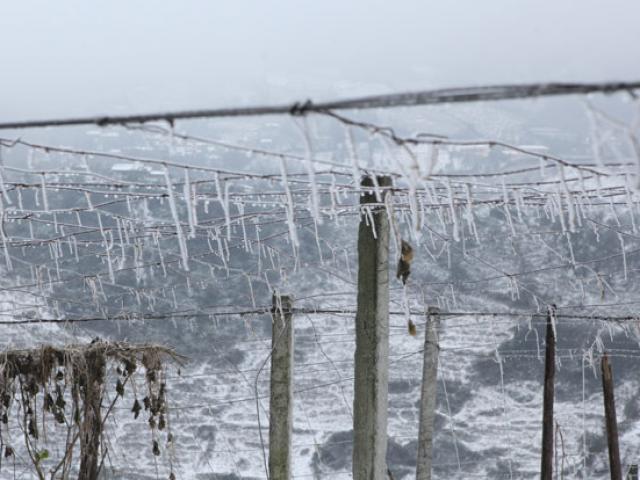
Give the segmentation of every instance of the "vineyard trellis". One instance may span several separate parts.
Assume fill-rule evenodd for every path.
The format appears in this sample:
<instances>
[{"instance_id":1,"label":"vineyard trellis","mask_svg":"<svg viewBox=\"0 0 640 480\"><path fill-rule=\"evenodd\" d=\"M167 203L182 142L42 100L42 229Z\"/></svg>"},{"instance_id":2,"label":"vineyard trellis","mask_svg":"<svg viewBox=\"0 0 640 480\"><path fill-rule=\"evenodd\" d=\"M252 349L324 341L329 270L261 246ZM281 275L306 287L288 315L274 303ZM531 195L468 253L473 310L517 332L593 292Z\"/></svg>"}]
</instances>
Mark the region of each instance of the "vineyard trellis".
<instances>
[{"instance_id":1,"label":"vineyard trellis","mask_svg":"<svg viewBox=\"0 0 640 480\"><path fill-rule=\"evenodd\" d=\"M584 85L557 84L456 89L322 103L125 116L3 123L0 141L0 246L4 263L0 313L6 351L54 341L62 345L101 336L173 344L193 361L174 375L168 416L179 439L135 465L128 456L139 447L126 395L107 427L111 437L106 469L123 477L144 472L189 479L196 473L275 478L267 464L269 360L275 351L271 334L272 295L292 294L293 383L291 478L349 478L351 468L335 451L351 444L356 298L356 225L388 222L391 262L401 259L403 241L415 252L407 282L391 278L389 292L389 353L390 402L389 445L398 457L417 445L419 389L424 344L410 334L425 335L427 316L437 317L439 382L432 470L436 478L533 477L539 473L538 451L528 452L532 443L515 437L524 422L539 436L539 426L542 401L540 386L517 369L542 376L547 305L556 304L557 375L567 374L583 388L578 403L556 399L556 421L551 440L564 436L561 472L585 478L600 475L607 463L589 436L603 416L589 376L606 350L613 363L635 362L640 355L636 296L639 245L640 109L636 83ZM476 111L450 112L450 104L575 94L565 104L583 112L584 137L572 138L571 155L519 141L524 126L492 109L499 132L487 138L470 138L466 131L477 131ZM633 411L620 421L624 462L637 464ZM2 463L1 478L28 474L32 466L13 445L12 465ZM489 434L493 460L482 460L472 440ZM388 467L397 480L415 474L414 461ZM498 368L491 385L478 383L479 365ZM462 409L458 395L465 384L478 386ZM0 424L3 438L13 441L20 424ZM625 377L622 399L634 400L633 379ZM518 392L506 376L522 380ZM43 426L55 433L56 426L43 417Z\"/></svg>"}]
</instances>

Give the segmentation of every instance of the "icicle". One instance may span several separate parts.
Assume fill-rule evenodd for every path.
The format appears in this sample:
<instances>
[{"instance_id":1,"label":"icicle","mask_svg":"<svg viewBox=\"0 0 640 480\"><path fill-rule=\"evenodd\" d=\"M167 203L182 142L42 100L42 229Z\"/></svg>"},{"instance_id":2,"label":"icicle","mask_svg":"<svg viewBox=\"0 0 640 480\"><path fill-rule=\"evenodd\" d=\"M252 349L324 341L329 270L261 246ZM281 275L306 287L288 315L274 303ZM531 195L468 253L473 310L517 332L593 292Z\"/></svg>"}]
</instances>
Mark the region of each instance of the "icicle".
<instances>
[{"instance_id":1,"label":"icicle","mask_svg":"<svg viewBox=\"0 0 640 480\"><path fill-rule=\"evenodd\" d=\"M246 277L249 288L250 296L253 308L256 308L256 303L253 288L250 276L249 275L245 273L245 277Z\"/></svg>"},{"instance_id":2,"label":"icicle","mask_svg":"<svg viewBox=\"0 0 640 480\"><path fill-rule=\"evenodd\" d=\"M567 231L567 227L565 221L564 214L562 206L562 196L560 192L558 190L557 195L557 204L558 202L557 210L561 225L562 233L566 233Z\"/></svg>"},{"instance_id":3,"label":"icicle","mask_svg":"<svg viewBox=\"0 0 640 480\"><path fill-rule=\"evenodd\" d=\"M411 213L411 223L416 242L419 246L420 242L421 219L417 200L417 184L420 177L419 165L416 156L406 145L404 150L407 154L411 162L409 172L406 177L409 186L408 195L409 205Z\"/></svg>"},{"instance_id":4,"label":"icicle","mask_svg":"<svg viewBox=\"0 0 640 480\"><path fill-rule=\"evenodd\" d=\"M319 257L320 265L324 266L324 261L322 253L322 250L320 242L320 236L318 230L318 225L317 220L316 222L314 218L314 230L316 246L317 248Z\"/></svg>"},{"instance_id":5,"label":"icicle","mask_svg":"<svg viewBox=\"0 0 640 480\"><path fill-rule=\"evenodd\" d=\"M568 248L570 255L570 260L573 267L574 268L576 267L576 263L575 259L574 252L571 240L571 235L570 231L565 233L567 241L568 247Z\"/></svg>"},{"instance_id":6,"label":"icicle","mask_svg":"<svg viewBox=\"0 0 640 480\"><path fill-rule=\"evenodd\" d=\"M572 200L572 196L567 184L565 174L564 166L560 164L560 174L562 187L564 191L567 204L569 227L569 232L575 232L575 213L573 204Z\"/></svg>"},{"instance_id":7,"label":"icicle","mask_svg":"<svg viewBox=\"0 0 640 480\"><path fill-rule=\"evenodd\" d=\"M391 195L386 195L384 199L385 209L389 222L391 233L391 237L394 242L394 248L399 251L401 244L401 235L400 230L397 224L395 213L394 214L393 200Z\"/></svg>"},{"instance_id":8,"label":"icicle","mask_svg":"<svg viewBox=\"0 0 640 480\"><path fill-rule=\"evenodd\" d=\"M262 271L262 245L260 237L260 228L258 224L254 225L256 236L257 251L258 257L258 266L257 264L258 275L260 275Z\"/></svg>"},{"instance_id":9,"label":"icicle","mask_svg":"<svg viewBox=\"0 0 640 480\"><path fill-rule=\"evenodd\" d=\"M182 266L185 271L189 271L188 254L186 240L181 226L173 191L173 190L168 168L165 165L164 173L167 189L171 213L173 217L176 228L176 232L178 239L179 248L182 260Z\"/></svg>"},{"instance_id":10,"label":"icicle","mask_svg":"<svg viewBox=\"0 0 640 480\"><path fill-rule=\"evenodd\" d=\"M0 188L2 192L2 195L6 204L11 205L12 203L7 191L4 178L4 173L5 171L3 163L0 169ZM18 192L20 192L20 189L18 189Z\"/></svg>"},{"instance_id":11,"label":"icicle","mask_svg":"<svg viewBox=\"0 0 640 480\"><path fill-rule=\"evenodd\" d=\"M122 231L123 229L121 220L118 218L116 218L116 223L118 235L120 246L121 258L119 264L119 269L125 268L124 267L126 260L126 254L125 247L123 239Z\"/></svg>"},{"instance_id":12,"label":"icicle","mask_svg":"<svg viewBox=\"0 0 640 480\"><path fill-rule=\"evenodd\" d=\"M0 235L2 240L3 248L4 255L7 268L9 272L13 271L13 267L11 259L9 252L9 248L7 236L5 230L5 219L6 213L4 207L4 203L0 198ZM29 224L31 225L31 221Z\"/></svg>"},{"instance_id":13,"label":"icicle","mask_svg":"<svg viewBox=\"0 0 640 480\"><path fill-rule=\"evenodd\" d=\"M111 257L112 241L111 239L111 243L109 243L105 236L104 240L105 246L105 252L107 257L108 269L109 276L111 283L115 284L115 278ZM111 232L109 231L110 236L111 236Z\"/></svg>"},{"instance_id":14,"label":"icicle","mask_svg":"<svg viewBox=\"0 0 640 480\"><path fill-rule=\"evenodd\" d=\"M78 263L80 262L79 255L77 239L75 235L72 238L73 245L74 251L74 256L77 264Z\"/></svg>"},{"instance_id":15,"label":"icicle","mask_svg":"<svg viewBox=\"0 0 640 480\"><path fill-rule=\"evenodd\" d=\"M609 197L609 203L611 211L613 214L615 220L618 227L622 227L622 224L619 217L614 204L613 201L613 197Z\"/></svg>"},{"instance_id":16,"label":"icicle","mask_svg":"<svg viewBox=\"0 0 640 480\"><path fill-rule=\"evenodd\" d=\"M18 187L17 189L16 187L18 202L18 206L21 211L24 211L23 202L22 192L22 188Z\"/></svg>"},{"instance_id":17,"label":"icicle","mask_svg":"<svg viewBox=\"0 0 640 480\"><path fill-rule=\"evenodd\" d=\"M367 225L371 227L372 232L374 239L377 239L377 231L376 231L374 219L373 214L370 207L366 206L363 207L364 210L365 218Z\"/></svg>"},{"instance_id":18,"label":"icicle","mask_svg":"<svg viewBox=\"0 0 640 480\"><path fill-rule=\"evenodd\" d=\"M223 210L224 216L225 216L226 232L227 239L230 240L231 238L231 224L229 207L228 196L228 184L223 189L222 184L223 182L220 180L218 172L214 172L214 179L217 192L217 198Z\"/></svg>"},{"instance_id":19,"label":"icicle","mask_svg":"<svg viewBox=\"0 0 640 480\"><path fill-rule=\"evenodd\" d=\"M345 126L345 134L351 160L352 172L353 176L354 186L356 189L359 188L361 180L361 173L357 153L353 136L353 132L350 126Z\"/></svg>"},{"instance_id":20,"label":"icicle","mask_svg":"<svg viewBox=\"0 0 640 480\"><path fill-rule=\"evenodd\" d=\"M89 212L94 210L94 207L91 200L90 195L88 191L85 191L85 196L87 203Z\"/></svg>"},{"instance_id":21,"label":"icicle","mask_svg":"<svg viewBox=\"0 0 640 480\"><path fill-rule=\"evenodd\" d=\"M207 244L209 248L210 253L214 253L214 249L212 244L211 241L212 240L214 239L211 229L207 229Z\"/></svg>"},{"instance_id":22,"label":"icicle","mask_svg":"<svg viewBox=\"0 0 640 480\"><path fill-rule=\"evenodd\" d=\"M60 271L58 259L58 253L55 245L54 244L50 244L51 251L56 271L56 278L59 282L60 278Z\"/></svg>"},{"instance_id":23,"label":"icicle","mask_svg":"<svg viewBox=\"0 0 640 480\"><path fill-rule=\"evenodd\" d=\"M577 170L579 177L580 186L582 194L586 197L587 195L585 183L584 173L582 169L577 169Z\"/></svg>"},{"instance_id":24,"label":"icicle","mask_svg":"<svg viewBox=\"0 0 640 480\"><path fill-rule=\"evenodd\" d=\"M159 240L159 233L160 232L156 231L152 234L155 241L158 251L161 267L163 272L163 276L166 278L167 277L167 273L163 255Z\"/></svg>"},{"instance_id":25,"label":"icicle","mask_svg":"<svg viewBox=\"0 0 640 480\"><path fill-rule=\"evenodd\" d=\"M621 233L618 233L618 238L620 243L621 249L621 253L623 261L624 280L627 281L628 277L627 268L627 260L626 255L625 244L623 236Z\"/></svg>"},{"instance_id":26,"label":"icicle","mask_svg":"<svg viewBox=\"0 0 640 480\"><path fill-rule=\"evenodd\" d=\"M185 169L184 174L183 196L187 206L189 229L189 238L195 238L196 234L195 221L195 207L189 175L189 169Z\"/></svg>"},{"instance_id":27,"label":"icicle","mask_svg":"<svg viewBox=\"0 0 640 480\"><path fill-rule=\"evenodd\" d=\"M44 209L47 213L49 210L49 206L47 192L45 177L45 173L41 173L41 188L43 204Z\"/></svg>"},{"instance_id":28,"label":"icicle","mask_svg":"<svg viewBox=\"0 0 640 480\"><path fill-rule=\"evenodd\" d=\"M243 237L243 242L244 248L247 253L252 251L251 243L248 239L246 228L244 213L244 204L238 202L235 204L238 211Z\"/></svg>"},{"instance_id":29,"label":"icicle","mask_svg":"<svg viewBox=\"0 0 640 480\"><path fill-rule=\"evenodd\" d=\"M512 235L516 235L515 228L512 219L509 207L509 197L507 188L506 187L505 178L503 175L502 180L503 202L505 214L509 226L511 231Z\"/></svg>"},{"instance_id":30,"label":"icicle","mask_svg":"<svg viewBox=\"0 0 640 480\"><path fill-rule=\"evenodd\" d=\"M521 190L516 188L513 192L513 196L515 201L516 209L518 220L522 225L523 222L522 207L522 203Z\"/></svg>"},{"instance_id":31,"label":"icicle","mask_svg":"<svg viewBox=\"0 0 640 480\"><path fill-rule=\"evenodd\" d=\"M458 303L456 298L455 291L453 284L454 283L450 283L449 285L451 294L452 302L452 303L455 309L456 308L458 307Z\"/></svg>"},{"instance_id":32,"label":"icicle","mask_svg":"<svg viewBox=\"0 0 640 480\"><path fill-rule=\"evenodd\" d=\"M511 292L512 290L512 300L515 301L519 299L520 299L520 294L518 281L515 277L511 276L509 276L512 287Z\"/></svg>"},{"instance_id":33,"label":"icicle","mask_svg":"<svg viewBox=\"0 0 640 480\"><path fill-rule=\"evenodd\" d=\"M299 245L299 242L296 229L294 213L294 207L292 195L289 187L285 162L283 157L280 157L279 159L282 183L287 202L286 209L286 219L292 244L294 248L294 255Z\"/></svg>"},{"instance_id":34,"label":"icicle","mask_svg":"<svg viewBox=\"0 0 640 480\"><path fill-rule=\"evenodd\" d=\"M640 190L640 139L634 135L630 128L627 133L629 141L632 147L632 149L635 155L634 155L636 162L636 190Z\"/></svg>"},{"instance_id":35,"label":"icicle","mask_svg":"<svg viewBox=\"0 0 640 480\"><path fill-rule=\"evenodd\" d=\"M451 218L453 225L453 238L456 243L460 240L459 233L459 226L456 212L454 203L454 199L453 192L450 179L447 179L446 187L447 189L449 207L450 207Z\"/></svg>"},{"instance_id":36,"label":"icicle","mask_svg":"<svg viewBox=\"0 0 640 480\"><path fill-rule=\"evenodd\" d=\"M382 192L380 187L379 180L377 175L370 175L373 185L373 189L376 200L378 203L382 202Z\"/></svg>"},{"instance_id":37,"label":"icicle","mask_svg":"<svg viewBox=\"0 0 640 480\"><path fill-rule=\"evenodd\" d=\"M220 233L218 228L216 226L215 231L215 235L217 243L218 249L218 255L221 259L226 270L227 274L228 277L229 273L229 268L227 263L227 259L223 246Z\"/></svg>"},{"instance_id":38,"label":"icicle","mask_svg":"<svg viewBox=\"0 0 640 480\"><path fill-rule=\"evenodd\" d=\"M187 296L191 298L192 296L193 298L193 291L191 283L191 278L190 276L186 276L185 281L186 279Z\"/></svg>"},{"instance_id":39,"label":"icicle","mask_svg":"<svg viewBox=\"0 0 640 480\"><path fill-rule=\"evenodd\" d=\"M625 195L627 203L628 210L631 222L632 227L632 231L634 234L637 233L637 229L635 221L634 208L633 209L634 204L633 201L632 194L629 187L629 178L628 174L625 174Z\"/></svg>"},{"instance_id":40,"label":"icicle","mask_svg":"<svg viewBox=\"0 0 640 480\"><path fill-rule=\"evenodd\" d=\"M333 219L337 218L337 214L336 207L337 203L336 180L335 175L331 175L331 183L329 189L330 200L331 204L330 213L330 217Z\"/></svg>"},{"instance_id":41,"label":"icicle","mask_svg":"<svg viewBox=\"0 0 640 480\"><path fill-rule=\"evenodd\" d=\"M465 183L465 188L467 203L467 217L468 227L470 232L474 237L477 243L480 244L480 239L477 230L473 208L473 201L471 191L471 187L469 183Z\"/></svg>"},{"instance_id":42,"label":"icicle","mask_svg":"<svg viewBox=\"0 0 640 480\"><path fill-rule=\"evenodd\" d=\"M175 289L173 286L171 289L172 293L173 305L174 309L178 310L178 303L177 298L175 293Z\"/></svg>"},{"instance_id":43,"label":"icicle","mask_svg":"<svg viewBox=\"0 0 640 480\"><path fill-rule=\"evenodd\" d=\"M317 185L315 175L315 165L313 159L313 150L311 140L309 133L309 128L306 117L302 117L302 126L300 127L304 141L305 147L305 163L309 180L311 185L311 212L313 217L317 220L319 224L322 224L322 219L320 215L320 208Z\"/></svg>"},{"instance_id":44,"label":"icicle","mask_svg":"<svg viewBox=\"0 0 640 480\"><path fill-rule=\"evenodd\" d=\"M428 179L433 173L434 172L438 162L439 154L439 149L438 144L434 143L431 146L431 151L430 160L426 177Z\"/></svg>"}]
</instances>

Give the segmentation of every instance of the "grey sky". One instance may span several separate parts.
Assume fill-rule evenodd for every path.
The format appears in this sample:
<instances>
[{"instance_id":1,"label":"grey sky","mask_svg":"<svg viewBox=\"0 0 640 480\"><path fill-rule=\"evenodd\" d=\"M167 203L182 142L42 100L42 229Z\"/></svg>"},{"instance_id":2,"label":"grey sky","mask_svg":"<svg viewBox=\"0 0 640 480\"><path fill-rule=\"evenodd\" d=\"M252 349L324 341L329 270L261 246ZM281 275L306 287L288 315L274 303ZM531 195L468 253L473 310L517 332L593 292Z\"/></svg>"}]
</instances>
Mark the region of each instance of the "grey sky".
<instances>
[{"instance_id":1,"label":"grey sky","mask_svg":"<svg viewBox=\"0 0 640 480\"><path fill-rule=\"evenodd\" d=\"M2 60L0 75L0 120L66 115L235 105L239 103L296 100L448 86L550 80L568 81L627 80L640 78L640 2L633 0L456 0L442 1L312 0L199 0L1 0L0 37Z\"/></svg>"}]
</instances>

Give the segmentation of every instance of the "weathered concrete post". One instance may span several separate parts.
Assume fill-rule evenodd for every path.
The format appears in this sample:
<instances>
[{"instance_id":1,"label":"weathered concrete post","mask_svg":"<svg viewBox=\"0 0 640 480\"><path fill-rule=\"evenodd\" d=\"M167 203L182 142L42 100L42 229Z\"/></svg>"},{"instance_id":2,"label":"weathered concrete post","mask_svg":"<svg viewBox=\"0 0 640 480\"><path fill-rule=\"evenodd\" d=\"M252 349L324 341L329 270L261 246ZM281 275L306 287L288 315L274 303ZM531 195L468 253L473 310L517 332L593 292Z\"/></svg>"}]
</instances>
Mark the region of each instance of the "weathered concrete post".
<instances>
[{"instance_id":1,"label":"weathered concrete post","mask_svg":"<svg viewBox=\"0 0 640 480\"><path fill-rule=\"evenodd\" d=\"M291 455L290 451L293 419L293 333L292 318L293 298L289 296L282 296L274 295L272 301L272 342L270 392L269 464L269 476L271 480L289 480L291 471Z\"/></svg>"},{"instance_id":2,"label":"weathered concrete post","mask_svg":"<svg viewBox=\"0 0 640 480\"><path fill-rule=\"evenodd\" d=\"M439 348L437 330L439 326L438 308L429 306L425 331L423 366L419 421L416 480L431 480L433 453L434 424L437 392L437 377Z\"/></svg>"},{"instance_id":3,"label":"weathered concrete post","mask_svg":"<svg viewBox=\"0 0 640 480\"><path fill-rule=\"evenodd\" d=\"M548 310L546 326L545 367L543 402L542 448L541 465L541 480L553 480L554 426L554 388L555 366L555 343L556 343L554 327L555 305L550 305Z\"/></svg>"},{"instance_id":4,"label":"weathered concrete post","mask_svg":"<svg viewBox=\"0 0 640 480\"><path fill-rule=\"evenodd\" d=\"M622 471L620 459L618 434L613 383L613 378L611 365L609 361L608 356L605 352L601 360L601 368L604 398L604 403L606 426L608 447L610 471L610 478L613 480L622 480Z\"/></svg>"},{"instance_id":5,"label":"weathered concrete post","mask_svg":"<svg viewBox=\"0 0 640 480\"><path fill-rule=\"evenodd\" d=\"M377 202L374 193L365 193L360 201L362 207L358 238L358 292L357 299L354 401L354 419L353 480L386 480L388 475L386 465L387 437L389 326L389 245L390 231L388 215L383 205L368 205ZM391 177L378 177L378 185L383 189L392 185ZM361 182L364 189L373 189L373 180L367 177ZM382 199L390 193L382 191Z\"/></svg>"}]
</instances>

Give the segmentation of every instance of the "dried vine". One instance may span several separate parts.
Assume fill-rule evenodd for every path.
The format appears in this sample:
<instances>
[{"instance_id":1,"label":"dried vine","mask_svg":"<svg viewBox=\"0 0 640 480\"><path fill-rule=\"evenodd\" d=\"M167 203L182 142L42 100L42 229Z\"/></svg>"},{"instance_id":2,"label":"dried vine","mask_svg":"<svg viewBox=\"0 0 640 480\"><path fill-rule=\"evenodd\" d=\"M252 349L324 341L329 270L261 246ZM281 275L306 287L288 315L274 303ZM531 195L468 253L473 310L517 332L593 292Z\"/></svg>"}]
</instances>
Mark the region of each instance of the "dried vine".
<instances>
[{"instance_id":1,"label":"dried vine","mask_svg":"<svg viewBox=\"0 0 640 480\"><path fill-rule=\"evenodd\" d=\"M25 451L39 479L69 478L71 472L77 470L79 479L97 479L107 453L104 438L106 421L112 414L117 401L124 398L127 384L131 383L134 397L132 415L137 419L143 409L148 413L148 424L151 431L151 452L158 457L161 453L162 434L169 448L174 437L168 429L167 389L165 367L167 362L182 364L185 359L170 348L158 345L134 345L123 342L105 342L97 339L87 345L71 345L63 347L45 346L30 350L12 350L3 352L0 357L0 450L5 460L12 458L22 446L12 437L10 425L16 424L21 431ZM65 432L64 451L56 458L42 445L47 443L48 434L59 434L61 429ZM145 396L139 401L134 377L137 371L144 374ZM109 383L115 380L114 395L108 404L102 403L108 396ZM109 374L112 369L116 372L115 379ZM79 460L74 460L75 453L79 453Z\"/></svg>"}]
</instances>

